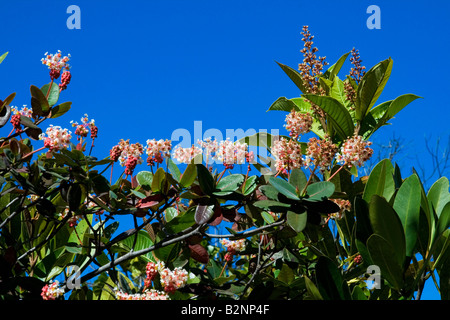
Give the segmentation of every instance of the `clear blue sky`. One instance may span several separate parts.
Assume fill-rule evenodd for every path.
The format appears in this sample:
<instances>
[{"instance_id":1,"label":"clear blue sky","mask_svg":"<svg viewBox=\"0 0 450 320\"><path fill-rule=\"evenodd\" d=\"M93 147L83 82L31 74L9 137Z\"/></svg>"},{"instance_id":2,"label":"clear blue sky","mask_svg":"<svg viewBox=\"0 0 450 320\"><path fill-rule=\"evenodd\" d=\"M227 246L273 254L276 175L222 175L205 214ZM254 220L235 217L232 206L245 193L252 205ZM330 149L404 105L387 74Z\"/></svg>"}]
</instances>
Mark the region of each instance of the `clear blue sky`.
<instances>
[{"instance_id":1,"label":"clear blue sky","mask_svg":"<svg viewBox=\"0 0 450 320\"><path fill-rule=\"evenodd\" d=\"M300 51L302 45L300 32L303 25L309 25L319 52L331 64L354 47L359 49L363 64L369 67L391 56L394 62L392 75L379 101L390 100L402 94L413 93L425 98L413 102L392 121L393 126L387 127L374 137L379 143L386 142L394 132L412 143L411 155L425 156L423 149L425 136L448 138L450 134L447 92L450 82L448 15L450 11L450 1L387 1L383 0L309 1L300 0L262 1L173 0L121 1L50 0L44 1L1 1L2 23L0 30L0 54L9 50L9 55L0 67L1 77L0 100L13 92L18 93L12 105L30 105L29 85L41 86L49 81L47 69L39 62L45 52L55 53L59 48L63 54L71 53L72 82L61 96L61 101L72 101L72 111L51 123L68 128L70 120L79 121L84 112L95 119L100 131L94 155L100 158L108 156L110 148L122 138L144 144L147 139L170 138L175 129L184 128L193 133L195 121L202 121L203 132L213 127L225 133L227 129L278 129L284 134L282 127L285 114L265 111L279 96L298 97L299 92L274 61L278 61L295 68L302 59ZM65 23L70 16L65 9L73 3L81 8L81 30L69 30ZM381 29L367 29L366 22L370 15L366 12L368 5L378 5L381 10ZM433 290L427 290L425 298L434 298ZM348 62L344 66L343 76L350 66Z\"/></svg>"}]
</instances>

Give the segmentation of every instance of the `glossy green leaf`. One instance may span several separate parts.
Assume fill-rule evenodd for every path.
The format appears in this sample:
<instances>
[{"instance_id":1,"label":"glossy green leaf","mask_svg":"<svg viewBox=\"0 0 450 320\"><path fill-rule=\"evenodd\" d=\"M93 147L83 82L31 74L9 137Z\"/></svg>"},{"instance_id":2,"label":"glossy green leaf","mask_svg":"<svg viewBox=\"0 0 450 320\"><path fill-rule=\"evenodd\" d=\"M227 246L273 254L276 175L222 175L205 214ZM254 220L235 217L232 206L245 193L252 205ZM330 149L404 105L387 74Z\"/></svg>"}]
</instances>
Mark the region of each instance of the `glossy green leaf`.
<instances>
[{"instance_id":1,"label":"glossy green leaf","mask_svg":"<svg viewBox=\"0 0 450 320\"><path fill-rule=\"evenodd\" d=\"M323 300L323 298L319 290L315 284L306 276L303 276L305 280L305 283L307 291L311 299L318 300Z\"/></svg>"},{"instance_id":2,"label":"glossy green leaf","mask_svg":"<svg viewBox=\"0 0 450 320\"><path fill-rule=\"evenodd\" d=\"M50 83L45 85L41 88L42 94L43 92L45 96L46 95L48 94L48 102L50 106L54 106L57 102L59 98L60 93L60 89L58 84L55 82L53 82L49 93Z\"/></svg>"},{"instance_id":3,"label":"glossy green leaf","mask_svg":"<svg viewBox=\"0 0 450 320\"><path fill-rule=\"evenodd\" d=\"M395 253L394 257L401 266L403 264L406 254L406 246L404 229L399 217L390 204L386 200L386 199L378 195L373 195L369 205L369 217L374 234L379 235L395 249Z\"/></svg>"},{"instance_id":4,"label":"glossy green leaf","mask_svg":"<svg viewBox=\"0 0 450 320\"><path fill-rule=\"evenodd\" d=\"M303 231L306 226L307 220L307 214L306 212L302 213L297 213L292 211L288 211L287 214L287 222L289 226L297 232L299 232Z\"/></svg>"},{"instance_id":5,"label":"glossy green leaf","mask_svg":"<svg viewBox=\"0 0 450 320\"><path fill-rule=\"evenodd\" d=\"M209 170L202 164L197 164L198 179L200 187L204 194L209 195L213 192L215 188L215 184L214 179L211 174Z\"/></svg>"},{"instance_id":6,"label":"glossy green leaf","mask_svg":"<svg viewBox=\"0 0 450 320\"><path fill-rule=\"evenodd\" d=\"M178 182L179 182L181 177L181 173L178 167L170 157L168 158L167 159L168 169L170 173L171 173L173 178Z\"/></svg>"},{"instance_id":7,"label":"glossy green leaf","mask_svg":"<svg viewBox=\"0 0 450 320\"><path fill-rule=\"evenodd\" d=\"M72 102L65 102L63 103L62 103L53 107L52 109L51 118L53 119L61 116L68 112L71 108L71 106Z\"/></svg>"},{"instance_id":8,"label":"glossy green leaf","mask_svg":"<svg viewBox=\"0 0 450 320\"><path fill-rule=\"evenodd\" d=\"M381 236L377 234L373 234L367 241L367 247L371 257L373 263L380 268L382 281L385 278L395 289L400 290L403 285L403 270L402 265L396 258L398 255L396 247L394 247L387 241Z\"/></svg>"},{"instance_id":9,"label":"glossy green leaf","mask_svg":"<svg viewBox=\"0 0 450 320\"><path fill-rule=\"evenodd\" d=\"M346 282L343 277L335 262L330 259L323 256L319 258L316 267L316 275L318 288L322 297L326 300L350 300L351 298L350 292Z\"/></svg>"},{"instance_id":10,"label":"glossy green leaf","mask_svg":"<svg viewBox=\"0 0 450 320\"><path fill-rule=\"evenodd\" d=\"M153 176L151 187L151 190L156 193L162 191L163 187L163 183L165 179L166 174L163 168L159 167Z\"/></svg>"},{"instance_id":11,"label":"glossy green leaf","mask_svg":"<svg viewBox=\"0 0 450 320\"><path fill-rule=\"evenodd\" d=\"M370 110L378 99L382 92L390 76L392 69L393 62L391 58L389 58L379 63L367 71L361 80L356 91L356 111L355 115L357 120L362 120Z\"/></svg>"},{"instance_id":12,"label":"glossy green leaf","mask_svg":"<svg viewBox=\"0 0 450 320\"><path fill-rule=\"evenodd\" d=\"M8 54L10 52L6 52L0 56L0 64L1 64Z\"/></svg>"},{"instance_id":13,"label":"glossy green leaf","mask_svg":"<svg viewBox=\"0 0 450 320\"><path fill-rule=\"evenodd\" d=\"M140 186L144 186L151 187L153 179L153 173L149 171L141 171L136 175L136 179L138 183Z\"/></svg>"},{"instance_id":14,"label":"glossy green leaf","mask_svg":"<svg viewBox=\"0 0 450 320\"><path fill-rule=\"evenodd\" d=\"M352 118L349 112L344 105L334 98L333 97L316 95L310 94L304 94L303 97L312 102L322 109L329 117L333 122L333 126L341 137L343 139L353 135L354 131L354 126Z\"/></svg>"},{"instance_id":15,"label":"glossy green leaf","mask_svg":"<svg viewBox=\"0 0 450 320\"><path fill-rule=\"evenodd\" d=\"M222 191L236 191L242 183L243 182L245 177L241 174L232 174L222 178L217 184L216 188Z\"/></svg>"},{"instance_id":16,"label":"glossy green leaf","mask_svg":"<svg viewBox=\"0 0 450 320\"><path fill-rule=\"evenodd\" d=\"M183 187L188 188L195 180L197 176L197 169L195 164L191 163L192 164L188 164L184 172L181 177L180 182L180 183Z\"/></svg>"},{"instance_id":17,"label":"glossy green leaf","mask_svg":"<svg viewBox=\"0 0 450 320\"><path fill-rule=\"evenodd\" d=\"M432 206L435 210L438 219L444 207L450 201L449 182L448 178L444 176L438 179L430 188L428 192L427 197Z\"/></svg>"},{"instance_id":18,"label":"glossy green leaf","mask_svg":"<svg viewBox=\"0 0 450 320\"><path fill-rule=\"evenodd\" d=\"M332 182L326 181L321 181L319 182L313 183L309 185L308 186L306 190L308 198L307 196L308 201L321 201L328 198L333 194L335 190L335 186Z\"/></svg>"},{"instance_id":19,"label":"glossy green leaf","mask_svg":"<svg viewBox=\"0 0 450 320\"><path fill-rule=\"evenodd\" d=\"M404 180L396 195L393 207L400 219L404 230L406 243L406 255L410 257L413 255L418 236L420 212L420 201L421 193L418 175L414 174Z\"/></svg>"},{"instance_id":20,"label":"glossy green leaf","mask_svg":"<svg viewBox=\"0 0 450 320\"><path fill-rule=\"evenodd\" d=\"M245 185L243 186L243 190L242 192L244 196L246 196L250 194L254 191L255 191L258 185L257 184L258 176L249 176L245 182Z\"/></svg>"},{"instance_id":21,"label":"glossy green leaf","mask_svg":"<svg viewBox=\"0 0 450 320\"><path fill-rule=\"evenodd\" d=\"M30 89L30 90L32 98L32 103L33 111L34 113L34 109L33 103L36 107L38 103L40 110L42 113L42 115L46 115L50 110L50 106L48 101L44 93L37 87L31 84ZM34 100L34 104L33 102L33 98ZM41 115L40 113L37 114Z\"/></svg>"},{"instance_id":22,"label":"glossy green leaf","mask_svg":"<svg viewBox=\"0 0 450 320\"><path fill-rule=\"evenodd\" d=\"M281 68L288 76L300 90L301 92L305 93L308 91L307 90L303 82L303 79L299 72L292 68L283 64L276 62Z\"/></svg>"},{"instance_id":23,"label":"glossy green leaf","mask_svg":"<svg viewBox=\"0 0 450 320\"><path fill-rule=\"evenodd\" d=\"M254 202L254 206L263 209L278 212L276 211L281 210L285 211L287 207L288 209L290 206L290 205L278 201L272 200L262 200Z\"/></svg>"},{"instance_id":24,"label":"glossy green leaf","mask_svg":"<svg viewBox=\"0 0 450 320\"><path fill-rule=\"evenodd\" d=\"M300 200L300 199L297 194L296 189L293 185L286 181L280 178L270 177L269 179L269 183L274 187L281 193L290 199L296 200Z\"/></svg>"},{"instance_id":25,"label":"glossy green leaf","mask_svg":"<svg viewBox=\"0 0 450 320\"><path fill-rule=\"evenodd\" d=\"M336 63L332 65L324 72L324 76L325 78L330 80L333 81L338 74L346 60L350 52L348 52L341 56Z\"/></svg>"},{"instance_id":26,"label":"glossy green leaf","mask_svg":"<svg viewBox=\"0 0 450 320\"><path fill-rule=\"evenodd\" d=\"M450 202L448 202L443 208L437 222L435 237L438 237L442 235L450 226Z\"/></svg>"},{"instance_id":27,"label":"glossy green leaf","mask_svg":"<svg viewBox=\"0 0 450 320\"><path fill-rule=\"evenodd\" d=\"M307 183L307 179L305 174L301 169L297 168L292 170L290 175L289 178L289 183L295 187L298 192L298 193L302 192L305 187Z\"/></svg>"},{"instance_id":28,"label":"glossy green leaf","mask_svg":"<svg viewBox=\"0 0 450 320\"><path fill-rule=\"evenodd\" d=\"M390 103L388 108L386 112L383 117L383 118L387 119L391 119L392 118L406 106L413 101L421 97L418 96L413 94L405 94L398 97Z\"/></svg>"},{"instance_id":29,"label":"glossy green leaf","mask_svg":"<svg viewBox=\"0 0 450 320\"><path fill-rule=\"evenodd\" d=\"M377 195L385 197L389 201L394 193L395 191L395 183L393 177L394 167L389 159L384 159L379 162L372 170L370 174L363 193L363 198L366 202L370 201L373 195Z\"/></svg>"}]
</instances>

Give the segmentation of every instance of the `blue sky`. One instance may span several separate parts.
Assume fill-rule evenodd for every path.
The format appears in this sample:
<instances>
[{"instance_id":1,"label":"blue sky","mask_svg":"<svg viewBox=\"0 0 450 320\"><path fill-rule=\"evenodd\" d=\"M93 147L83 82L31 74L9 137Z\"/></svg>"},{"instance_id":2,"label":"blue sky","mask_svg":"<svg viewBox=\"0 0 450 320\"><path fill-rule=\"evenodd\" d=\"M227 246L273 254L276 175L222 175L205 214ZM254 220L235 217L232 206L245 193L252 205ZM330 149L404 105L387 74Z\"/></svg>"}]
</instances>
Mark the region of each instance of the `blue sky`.
<instances>
[{"instance_id":1,"label":"blue sky","mask_svg":"<svg viewBox=\"0 0 450 320\"><path fill-rule=\"evenodd\" d=\"M94 154L100 158L108 156L110 148L122 138L144 144L147 139L170 139L176 129L183 128L193 133L195 121L202 121L203 132L211 128L220 130L225 135L226 129L279 129L283 135L284 113L265 111L279 96L297 97L300 93L274 61L295 67L302 59L300 51L302 44L300 32L303 25L308 24L319 52L331 64L354 47L359 50L364 65L368 68L389 57L394 60L393 72L379 102L393 99L401 94L413 93L424 98L411 103L392 120L393 126L386 127L373 137L377 143L387 142L394 133L410 142L407 152L414 161L418 159L426 164L427 156L423 149L426 137L433 139L441 136L445 142L450 133L447 89L450 85L448 57L450 28L448 22L449 1L387 1L383 0L307 1L302 0L262 1L173 0L121 1L48 0L44 2L20 0L16 1L1 1L2 23L0 30L0 51L10 53L1 66L0 100L13 92L18 93L12 105L30 105L29 85L41 86L49 82L48 71L40 62L45 52L55 53L59 48L63 54L71 53L72 81L59 101L73 101L70 113L47 123L69 127L70 120L79 121L84 112L95 119L100 131ZM81 29L67 29L66 22L70 15L66 12L67 6L77 4L81 11ZM381 10L381 29L367 29L366 22L370 15L366 12L368 5L377 5ZM347 61L340 75L345 76L351 65ZM406 162L405 175L409 175L409 168L414 162ZM428 289L424 298L436 297Z\"/></svg>"}]
</instances>

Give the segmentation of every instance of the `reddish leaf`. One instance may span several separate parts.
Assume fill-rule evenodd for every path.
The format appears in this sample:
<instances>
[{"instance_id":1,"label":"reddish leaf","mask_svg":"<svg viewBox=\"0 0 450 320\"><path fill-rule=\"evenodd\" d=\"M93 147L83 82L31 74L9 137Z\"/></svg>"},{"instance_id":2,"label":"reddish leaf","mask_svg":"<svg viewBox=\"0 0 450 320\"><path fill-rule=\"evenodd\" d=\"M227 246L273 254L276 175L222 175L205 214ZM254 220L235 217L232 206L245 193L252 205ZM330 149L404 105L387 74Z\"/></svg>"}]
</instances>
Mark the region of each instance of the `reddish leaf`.
<instances>
[{"instance_id":1,"label":"reddish leaf","mask_svg":"<svg viewBox=\"0 0 450 320\"><path fill-rule=\"evenodd\" d=\"M209 261L209 256L207 250L202 245L198 244L192 244L194 245L189 245L190 252L193 259L201 263L207 264Z\"/></svg>"},{"instance_id":2,"label":"reddish leaf","mask_svg":"<svg viewBox=\"0 0 450 320\"><path fill-rule=\"evenodd\" d=\"M163 199L162 195L158 194L155 194L139 200L137 205L135 206L138 208L147 208L152 207L160 203Z\"/></svg>"},{"instance_id":3,"label":"reddish leaf","mask_svg":"<svg viewBox=\"0 0 450 320\"><path fill-rule=\"evenodd\" d=\"M207 223L212 226L216 226L220 224L222 222L223 218L222 211L219 205L214 208L214 213L209 222Z\"/></svg>"}]
</instances>

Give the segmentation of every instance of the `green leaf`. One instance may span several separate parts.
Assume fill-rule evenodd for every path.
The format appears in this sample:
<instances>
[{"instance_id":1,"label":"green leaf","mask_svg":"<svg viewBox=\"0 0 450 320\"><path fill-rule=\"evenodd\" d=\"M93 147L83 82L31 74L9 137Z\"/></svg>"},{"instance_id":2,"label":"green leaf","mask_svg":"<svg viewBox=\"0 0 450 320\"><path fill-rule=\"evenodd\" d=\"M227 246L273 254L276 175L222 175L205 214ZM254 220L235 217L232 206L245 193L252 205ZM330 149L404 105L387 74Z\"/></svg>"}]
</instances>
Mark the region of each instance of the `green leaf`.
<instances>
[{"instance_id":1,"label":"green leaf","mask_svg":"<svg viewBox=\"0 0 450 320\"><path fill-rule=\"evenodd\" d=\"M290 199L296 200L300 200L300 199L297 194L296 188L293 185L283 179L272 177L269 178L269 183L274 187L281 193Z\"/></svg>"},{"instance_id":2,"label":"green leaf","mask_svg":"<svg viewBox=\"0 0 450 320\"><path fill-rule=\"evenodd\" d=\"M374 265L375 264L380 268L381 274L381 278L387 280L395 289L400 290L403 286L403 271L402 264L395 258L398 254L392 245L381 236L377 234L373 234L367 241L367 247Z\"/></svg>"},{"instance_id":3,"label":"green leaf","mask_svg":"<svg viewBox=\"0 0 450 320\"><path fill-rule=\"evenodd\" d=\"M327 257L321 256L318 260L316 268L317 284L322 297L326 300L350 300L351 298L350 292L346 282L342 276L341 272L333 261Z\"/></svg>"},{"instance_id":4,"label":"green leaf","mask_svg":"<svg viewBox=\"0 0 450 320\"><path fill-rule=\"evenodd\" d=\"M181 177L180 184L184 187L186 188L190 186L195 180L197 175L197 172L196 165L192 163L190 165L189 163Z\"/></svg>"},{"instance_id":5,"label":"green leaf","mask_svg":"<svg viewBox=\"0 0 450 320\"><path fill-rule=\"evenodd\" d=\"M421 97L417 96L413 94L405 94L398 97L393 101L389 105L388 109L387 110L383 117L384 119L388 120L392 118L407 105L413 101Z\"/></svg>"},{"instance_id":6,"label":"green leaf","mask_svg":"<svg viewBox=\"0 0 450 320\"><path fill-rule=\"evenodd\" d=\"M347 100L347 95L344 86L344 82L337 77L335 77L332 85L330 95L338 101L343 105L347 107L347 106L350 102L351 101Z\"/></svg>"},{"instance_id":7,"label":"green leaf","mask_svg":"<svg viewBox=\"0 0 450 320\"><path fill-rule=\"evenodd\" d=\"M37 107L37 111L41 110L39 111L41 112L36 112L36 114L41 115L47 115L50 110L50 106L48 101L44 93L37 87L31 84L30 89L30 90L32 98L32 103L33 113L35 113L35 107Z\"/></svg>"},{"instance_id":8,"label":"green leaf","mask_svg":"<svg viewBox=\"0 0 450 320\"><path fill-rule=\"evenodd\" d=\"M196 167L197 167L198 177L200 187L204 194L209 195L211 195L214 190L215 186L214 178L212 176L209 170L202 164L197 164Z\"/></svg>"},{"instance_id":9,"label":"green leaf","mask_svg":"<svg viewBox=\"0 0 450 320\"><path fill-rule=\"evenodd\" d=\"M68 202L70 209L70 210L75 211L78 209L82 201L84 201L83 192L81 187L79 183L74 183L69 186L68 192L67 194Z\"/></svg>"},{"instance_id":10,"label":"green leaf","mask_svg":"<svg viewBox=\"0 0 450 320\"><path fill-rule=\"evenodd\" d=\"M23 126L35 129L39 129L39 127L34 124L30 118L22 115L20 117L20 122Z\"/></svg>"},{"instance_id":11,"label":"green leaf","mask_svg":"<svg viewBox=\"0 0 450 320\"><path fill-rule=\"evenodd\" d=\"M253 205L256 207L263 209L272 211L276 212L280 210L285 211L287 207L288 209L290 206L290 205L278 201L272 200L259 200L261 201L256 201Z\"/></svg>"},{"instance_id":12,"label":"green leaf","mask_svg":"<svg viewBox=\"0 0 450 320\"><path fill-rule=\"evenodd\" d=\"M448 178L444 176L437 180L431 187L428 192L427 196L428 200L431 204L435 210L437 217L439 218L444 206L450 201L449 182Z\"/></svg>"},{"instance_id":13,"label":"green leaf","mask_svg":"<svg viewBox=\"0 0 450 320\"><path fill-rule=\"evenodd\" d=\"M0 56L0 64L1 64L8 54L10 52L6 52Z\"/></svg>"},{"instance_id":14,"label":"green leaf","mask_svg":"<svg viewBox=\"0 0 450 320\"><path fill-rule=\"evenodd\" d=\"M406 256L412 257L418 236L420 211L420 201L421 193L418 175L414 174L404 180L396 195L393 208L398 214L404 230L406 243Z\"/></svg>"},{"instance_id":15,"label":"green leaf","mask_svg":"<svg viewBox=\"0 0 450 320\"><path fill-rule=\"evenodd\" d=\"M153 179L153 173L149 171L141 171L136 175L136 179L139 185L141 186L145 186L151 188L152 183Z\"/></svg>"},{"instance_id":16,"label":"green leaf","mask_svg":"<svg viewBox=\"0 0 450 320\"><path fill-rule=\"evenodd\" d=\"M257 183L258 176L249 176L245 182L245 186L243 186L243 190L242 192L244 196L246 196L252 193L257 187L258 186Z\"/></svg>"},{"instance_id":17,"label":"green leaf","mask_svg":"<svg viewBox=\"0 0 450 320\"><path fill-rule=\"evenodd\" d=\"M328 198L333 194L335 190L335 186L332 182L326 181L321 181L308 185L307 190L308 201L321 201Z\"/></svg>"},{"instance_id":18,"label":"green leaf","mask_svg":"<svg viewBox=\"0 0 450 320\"><path fill-rule=\"evenodd\" d=\"M244 180L244 176L241 174L232 174L222 178L217 184L216 189L218 189L222 191L236 191L242 183Z\"/></svg>"},{"instance_id":19,"label":"green leaf","mask_svg":"<svg viewBox=\"0 0 450 320\"><path fill-rule=\"evenodd\" d=\"M70 110L72 102L66 102L62 103L53 107L52 110L51 118L53 119L61 116L68 112Z\"/></svg>"},{"instance_id":20,"label":"green leaf","mask_svg":"<svg viewBox=\"0 0 450 320\"><path fill-rule=\"evenodd\" d=\"M179 182L181 177L181 173L178 167L173 161L170 157L168 159L167 157L168 169L169 171L172 175L174 179L178 182Z\"/></svg>"},{"instance_id":21,"label":"green leaf","mask_svg":"<svg viewBox=\"0 0 450 320\"><path fill-rule=\"evenodd\" d=\"M360 121L363 120L366 115L370 110L373 106L381 94L390 76L392 69L393 62L391 58L389 58L379 63L366 72L359 84L357 88L356 95L356 119Z\"/></svg>"},{"instance_id":22,"label":"green leaf","mask_svg":"<svg viewBox=\"0 0 450 320\"><path fill-rule=\"evenodd\" d=\"M323 300L323 298L317 287L307 276L303 276L305 280L305 283L307 291L311 299L318 300Z\"/></svg>"},{"instance_id":23,"label":"green leaf","mask_svg":"<svg viewBox=\"0 0 450 320\"><path fill-rule=\"evenodd\" d=\"M363 199L367 202L369 202L374 194L385 197L389 201L395 191L395 183L393 177L394 167L389 159L384 159L379 162L372 170L370 174L363 193Z\"/></svg>"},{"instance_id":24,"label":"green leaf","mask_svg":"<svg viewBox=\"0 0 450 320\"><path fill-rule=\"evenodd\" d=\"M448 202L443 208L440 215L437 223L436 230L435 234L436 238L442 235L450 226L450 202Z\"/></svg>"},{"instance_id":25,"label":"green leaf","mask_svg":"<svg viewBox=\"0 0 450 320\"><path fill-rule=\"evenodd\" d=\"M289 178L289 183L295 187L299 192L302 192L305 187L307 183L307 179L305 174L301 169L297 168L292 170L290 175Z\"/></svg>"},{"instance_id":26,"label":"green leaf","mask_svg":"<svg viewBox=\"0 0 450 320\"><path fill-rule=\"evenodd\" d=\"M303 231L306 226L307 220L307 214L306 212L302 213L297 213L292 211L288 211L287 214L287 222L289 226L293 228L296 232L300 232Z\"/></svg>"},{"instance_id":27,"label":"green leaf","mask_svg":"<svg viewBox=\"0 0 450 320\"><path fill-rule=\"evenodd\" d=\"M350 53L351 52L348 52L341 56L336 63L331 66L325 71L324 76L325 78L331 80L332 82L341 69L347 58Z\"/></svg>"},{"instance_id":28,"label":"green leaf","mask_svg":"<svg viewBox=\"0 0 450 320\"><path fill-rule=\"evenodd\" d=\"M163 168L161 167L159 168L158 168L155 174L154 174L151 186L152 191L156 193L162 191L163 185L163 183L165 179L166 174Z\"/></svg>"},{"instance_id":29,"label":"green leaf","mask_svg":"<svg viewBox=\"0 0 450 320\"><path fill-rule=\"evenodd\" d=\"M405 235L403 227L399 217L390 204L382 197L374 194L369 204L369 217L374 234L379 235L395 249L395 255L393 256L397 261L399 265L403 266L404 258L405 260L406 250Z\"/></svg>"},{"instance_id":30,"label":"green leaf","mask_svg":"<svg viewBox=\"0 0 450 320\"><path fill-rule=\"evenodd\" d=\"M58 84L54 82L53 81L48 97L48 102L50 106L52 106L56 104L59 98L60 93L60 89ZM50 83L45 85L41 88L42 94L43 92L46 96L50 87Z\"/></svg>"},{"instance_id":31,"label":"green leaf","mask_svg":"<svg viewBox=\"0 0 450 320\"><path fill-rule=\"evenodd\" d=\"M290 67L285 65L278 62L276 62L288 76L300 90L301 92L305 93L308 91L307 90L303 82L303 80L299 72Z\"/></svg>"},{"instance_id":32,"label":"green leaf","mask_svg":"<svg viewBox=\"0 0 450 320\"><path fill-rule=\"evenodd\" d=\"M304 94L303 97L312 102L322 109L329 117L332 121L334 127L343 140L347 139L347 137L352 136L354 132L354 126L352 118L349 112L342 103L332 97L326 96L322 96L310 94Z\"/></svg>"}]
</instances>

